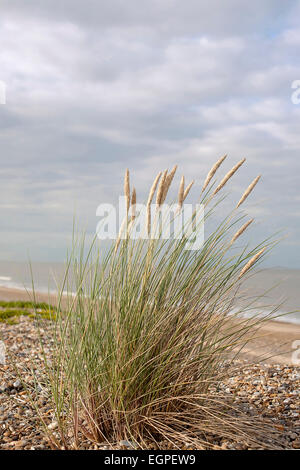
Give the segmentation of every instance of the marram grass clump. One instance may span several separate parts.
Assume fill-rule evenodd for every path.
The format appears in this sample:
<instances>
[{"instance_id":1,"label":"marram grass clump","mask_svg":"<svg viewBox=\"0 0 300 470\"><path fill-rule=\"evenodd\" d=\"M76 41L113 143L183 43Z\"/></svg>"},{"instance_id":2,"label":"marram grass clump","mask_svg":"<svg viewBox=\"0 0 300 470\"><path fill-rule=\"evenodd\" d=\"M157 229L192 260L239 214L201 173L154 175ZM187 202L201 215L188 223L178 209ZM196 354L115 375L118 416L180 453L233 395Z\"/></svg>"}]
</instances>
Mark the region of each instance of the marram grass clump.
<instances>
[{"instance_id":1,"label":"marram grass clump","mask_svg":"<svg viewBox=\"0 0 300 470\"><path fill-rule=\"evenodd\" d=\"M163 441L180 448L180 442L199 448L213 446L213 439L229 438L255 442L266 448L271 447L262 423L244 415L224 396L212 393L230 373L232 361L265 319L257 316L243 316L243 311L252 309L253 299L242 309L238 307L239 292L244 279L269 251L273 242L263 242L252 248L241 246L253 220L246 221L237 206L244 204L257 182L257 178L234 204L234 208L220 221L215 215L225 198L220 193L244 163L245 159L238 162L219 182L214 179L226 157L218 160L206 177L199 200L205 206L205 220L212 229L207 233L201 250L191 251L185 250L187 239L164 239L161 231L156 239L131 241L130 232L136 223L135 212L130 210L137 199L136 189L131 190L130 175L126 169L124 188L127 205L127 215L114 246L108 252L92 246L86 256L83 245L74 244L58 303L52 362L47 363L45 380L52 398L59 432L53 433L46 428L53 448L81 448L87 442L114 445L123 440L130 441L135 448L163 447ZM159 173L154 180L146 204L147 210L145 223L146 231L150 234L157 214L152 218L150 207L154 203L158 214L166 199L177 169L176 165L170 172L166 170ZM183 175L178 186L177 214L181 211L185 200L191 193L193 182L186 185ZM203 222L193 218L196 229L200 230ZM64 303L64 315L59 314Z\"/></svg>"}]
</instances>

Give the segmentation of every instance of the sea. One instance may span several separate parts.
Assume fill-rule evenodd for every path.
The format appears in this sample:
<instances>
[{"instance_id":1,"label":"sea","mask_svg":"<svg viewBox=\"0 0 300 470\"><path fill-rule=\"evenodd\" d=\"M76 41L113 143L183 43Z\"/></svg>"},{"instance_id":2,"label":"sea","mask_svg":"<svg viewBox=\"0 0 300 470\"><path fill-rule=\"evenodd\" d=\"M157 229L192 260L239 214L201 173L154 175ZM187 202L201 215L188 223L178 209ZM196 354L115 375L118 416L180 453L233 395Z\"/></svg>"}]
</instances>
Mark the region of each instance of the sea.
<instances>
[{"instance_id":1,"label":"sea","mask_svg":"<svg viewBox=\"0 0 300 470\"><path fill-rule=\"evenodd\" d=\"M277 321L300 324L300 269L289 269L281 267L268 268L258 272L247 280L243 288L243 294L250 298L255 298L259 297L259 301L255 303L264 314L272 310L277 305ZM34 262L30 264L27 262L22 262L0 261L0 287L14 288L27 290L32 288L32 282L33 280L35 290L41 292L56 292L62 281L66 267L64 263L50 263Z\"/></svg>"}]
</instances>

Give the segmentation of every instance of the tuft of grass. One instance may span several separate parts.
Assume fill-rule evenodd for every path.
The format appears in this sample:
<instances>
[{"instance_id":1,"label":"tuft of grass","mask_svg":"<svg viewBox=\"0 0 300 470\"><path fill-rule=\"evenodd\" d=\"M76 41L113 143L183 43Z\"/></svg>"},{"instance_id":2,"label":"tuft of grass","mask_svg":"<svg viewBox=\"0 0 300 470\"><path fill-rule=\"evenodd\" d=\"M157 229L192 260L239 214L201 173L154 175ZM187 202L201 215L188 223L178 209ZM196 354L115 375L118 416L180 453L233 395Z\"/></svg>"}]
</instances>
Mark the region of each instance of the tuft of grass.
<instances>
[{"instance_id":1,"label":"tuft of grass","mask_svg":"<svg viewBox=\"0 0 300 470\"><path fill-rule=\"evenodd\" d=\"M18 322L18 317L22 316L26 316L30 318L39 318L47 320L56 320L56 312L55 308L50 306L46 304L35 304L34 302L30 302L14 301L8 302L0 301L0 323L15 324ZM25 305L28 308L24 308Z\"/></svg>"},{"instance_id":2,"label":"tuft of grass","mask_svg":"<svg viewBox=\"0 0 300 470\"><path fill-rule=\"evenodd\" d=\"M3 322L7 319L14 317L22 316L23 315L27 316L31 314L31 312L27 310L19 309L2 309L4 310L0 310L0 321L4 321Z\"/></svg>"},{"instance_id":3,"label":"tuft of grass","mask_svg":"<svg viewBox=\"0 0 300 470\"><path fill-rule=\"evenodd\" d=\"M50 310L55 310L56 307L53 306L45 302L40 303L31 301L0 301L0 308L27 308L32 309L47 310L52 309Z\"/></svg>"},{"instance_id":4,"label":"tuft of grass","mask_svg":"<svg viewBox=\"0 0 300 470\"><path fill-rule=\"evenodd\" d=\"M215 214L224 198L215 200L216 196L244 162L243 159L229 171L217 186L212 179L223 161L225 156L210 171L205 181L200 200L205 207L205 221L209 228L202 250L186 251L188 240L184 237L177 239L165 239L161 227L156 239L131 240L129 234L135 223L129 215L130 199L129 171L126 170L124 189L127 200L127 217L123 225L127 227L127 235L124 239L119 236L116 243L108 252L91 244L86 255L84 239L75 239L57 304L52 363L46 361L45 380L52 399L58 425L58 436L48 431L53 448L79 448L86 442L105 442L112 444L122 440L130 440L137 448L161 447L164 440L176 447L181 442L190 445L212 447L214 439L235 438L257 443L267 448L272 446L260 420L247 418L224 396L211 394L212 388L218 390L221 382L230 375L232 361L261 324L272 316L242 316L253 308L253 299L239 309L243 280L270 250L274 242L268 239L251 248L247 245L237 248L233 239L244 217L234 208L220 220ZM156 213L152 224L158 223L168 170L155 178L150 192L151 201L157 188ZM191 220L197 233L201 230L203 222L193 215ZM178 214L183 201L184 183L183 177L180 184ZM150 233L148 211L145 231ZM63 300L65 313L60 314Z\"/></svg>"}]
</instances>

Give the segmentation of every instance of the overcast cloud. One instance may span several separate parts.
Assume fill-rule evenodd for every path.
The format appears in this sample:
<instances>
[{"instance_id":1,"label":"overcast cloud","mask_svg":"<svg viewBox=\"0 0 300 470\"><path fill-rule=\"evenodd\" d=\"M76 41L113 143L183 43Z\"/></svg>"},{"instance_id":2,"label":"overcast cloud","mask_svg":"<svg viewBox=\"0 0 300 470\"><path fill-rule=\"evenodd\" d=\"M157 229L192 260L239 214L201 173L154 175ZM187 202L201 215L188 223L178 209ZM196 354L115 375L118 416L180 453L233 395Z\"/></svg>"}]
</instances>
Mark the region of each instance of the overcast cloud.
<instances>
[{"instance_id":1,"label":"overcast cloud","mask_svg":"<svg viewBox=\"0 0 300 470\"><path fill-rule=\"evenodd\" d=\"M95 211L98 204L115 200L121 187L125 167L132 169L138 194L142 200L157 170L179 163L187 178L195 178L199 188L212 164L225 152L230 156L222 171L226 170L242 157L247 157L247 164L233 182L233 197L237 197L259 172L264 176L247 208L258 221L257 236L283 228L289 236L273 256L271 264L300 268L300 106L291 102L291 83L300 78L300 1L255 0L251 2L211 0L207 2L172 0L151 1L51 0L2 0L0 6L0 79L7 84L7 105L0 105L0 220L0 259L25 260L28 253L35 260L63 260L70 237L73 213L93 231L97 223Z\"/></svg>"}]
</instances>

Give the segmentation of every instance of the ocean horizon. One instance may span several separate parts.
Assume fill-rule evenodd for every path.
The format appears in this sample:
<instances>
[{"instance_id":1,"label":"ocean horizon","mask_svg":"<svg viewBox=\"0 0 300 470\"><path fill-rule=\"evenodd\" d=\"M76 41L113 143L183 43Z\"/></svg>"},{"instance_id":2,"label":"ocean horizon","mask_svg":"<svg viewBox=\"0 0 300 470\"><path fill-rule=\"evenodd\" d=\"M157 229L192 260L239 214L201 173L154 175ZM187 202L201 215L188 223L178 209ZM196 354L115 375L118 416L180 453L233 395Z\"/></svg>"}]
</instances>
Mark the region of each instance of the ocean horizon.
<instances>
[{"instance_id":1,"label":"ocean horizon","mask_svg":"<svg viewBox=\"0 0 300 470\"><path fill-rule=\"evenodd\" d=\"M257 308L264 315L272 311L275 306L279 306L276 314L279 317L274 319L276 321L300 324L300 269L292 269L280 267L274 268L266 268L261 270L247 280L244 285L247 296L254 298L260 296L261 298ZM64 262L32 262L30 267L30 262L0 261L0 287L24 290L32 290L32 280L33 280L35 291L43 293L55 293L60 285L62 281L66 266Z\"/></svg>"}]
</instances>

